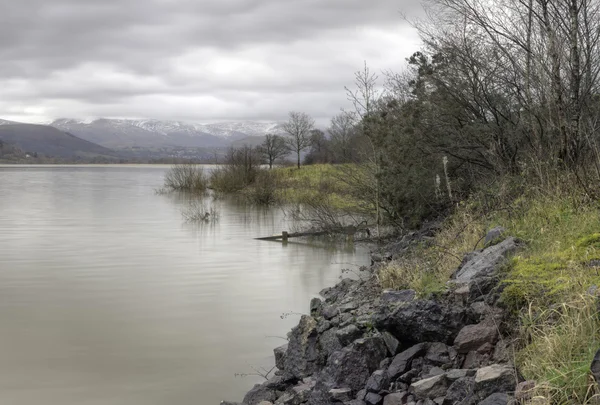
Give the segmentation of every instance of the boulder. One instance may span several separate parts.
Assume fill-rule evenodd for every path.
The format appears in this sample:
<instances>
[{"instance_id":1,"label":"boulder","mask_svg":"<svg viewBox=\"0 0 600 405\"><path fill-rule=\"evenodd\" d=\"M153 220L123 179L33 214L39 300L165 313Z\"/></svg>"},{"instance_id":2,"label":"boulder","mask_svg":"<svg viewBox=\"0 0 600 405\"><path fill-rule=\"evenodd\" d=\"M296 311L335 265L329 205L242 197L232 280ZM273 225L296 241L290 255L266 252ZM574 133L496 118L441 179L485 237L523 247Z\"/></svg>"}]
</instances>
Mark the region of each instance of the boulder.
<instances>
[{"instance_id":1,"label":"boulder","mask_svg":"<svg viewBox=\"0 0 600 405\"><path fill-rule=\"evenodd\" d=\"M355 394L364 387L371 374L376 370L379 364L386 356L387 350L381 336L374 336L358 340L341 350L334 352L329 358L326 367L319 373L316 385L311 396L311 403L316 405L327 403L328 398L327 392L332 389L341 387L348 388Z\"/></svg>"},{"instance_id":2,"label":"boulder","mask_svg":"<svg viewBox=\"0 0 600 405\"><path fill-rule=\"evenodd\" d=\"M447 381L445 375L441 374L443 375L439 375L414 382L410 385L410 390L417 398L422 399L433 399L445 395L448 387Z\"/></svg>"},{"instance_id":3,"label":"boulder","mask_svg":"<svg viewBox=\"0 0 600 405\"><path fill-rule=\"evenodd\" d=\"M480 398L484 398L494 393L510 392L514 392L517 383L517 379L513 368L508 365L503 365L495 364L490 366L478 369L475 378L475 388Z\"/></svg>"},{"instance_id":4,"label":"boulder","mask_svg":"<svg viewBox=\"0 0 600 405\"><path fill-rule=\"evenodd\" d=\"M465 307L444 305L432 300L415 300L415 301L397 304L387 304L381 305L374 317L375 326L380 330L388 331L403 344L407 345L430 341L451 343L465 324L466 320Z\"/></svg>"},{"instance_id":5,"label":"boulder","mask_svg":"<svg viewBox=\"0 0 600 405\"><path fill-rule=\"evenodd\" d=\"M484 240L484 247L488 247L493 245L501 241L506 231L505 227L497 226L486 233Z\"/></svg>"},{"instance_id":6,"label":"boulder","mask_svg":"<svg viewBox=\"0 0 600 405\"><path fill-rule=\"evenodd\" d=\"M277 400L277 395L276 391L270 388L265 384L257 384L246 394L242 402L246 405L257 405L263 401L274 402Z\"/></svg>"},{"instance_id":7,"label":"boulder","mask_svg":"<svg viewBox=\"0 0 600 405\"><path fill-rule=\"evenodd\" d=\"M321 316L322 312L323 306L322 300L319 298L313 298L310 303L310 312L311 316L316 317L317 317Z\"/></svg>"},{"instance_id":8,"label":"boulder","mask_svg":"<svg viewBox=\"0 0 600 405\"><path fill-rule=\"evenodd\" d=\"M474 393L475 385L475 377L464 377L458 379L451 384L445 394L445 398L443 404L444 405L466 404L473 403L475 397Z\"/></svg>"},{"instance_id":9,"label":"boulder","mask_svg":"<svg viewBox=\"0 0 600 405\"><path fill-rule=\"evenodd\" d=\"M427 349L428 345L425 343L422 343L415 345L408 349L395 356L392 362L388 368L387 373L391 381L396 380L396 379L405 373L410 369L412 361L417 357L424 355Z\"/></svg>"},{"instance_id":10,"label":"boulder","mask_svg":"<svg viewBox=\"0 0 600 405\"><path fill-rule=\"evenodd\" d=\"M428 363L435 366L447 366L449 367L453 365L457 357L457 353L455 349L443 343L437 342L429 344L425 358Z\"/></svg>"},{"instance_id":11,"label":"boulder","mask_svg":"<svg viewBox=\"0 0 600 405\"><path fill-rule=\"evenodd\" d=\"M479 403L479 405L507 405L511 399L506 393L494 393L489 396Z\"/></svg>"},{"instance_id":12,"label":"boulder","mask_svg":"<svg viewBox=\"0 0 600 405\"><path fill-rule=\"evenodd\" d=\"M363 400L355 399L350 401L344 402L344 405L365 405L365 402Z\"/></svg>"},{"instance_id":13,"label":"boulder","mask_svg":"<svg viewBox=\"0 0 600 405\"><path fill-rule=\"evenodd\" d=\"M351 324L341 329L337 330L336 335L342 347L346 346L362 336L362 332L355 324Z\"/></svg>"},{"instance_id":14,"label":"boulder","mask_svg":"<svg viewBox=\"0 0 600 405\"><path fill-rule=\"evenodd\" d=\"M497 339L498 333L497 329L494 324L479 323L481 324L468 325L461 329L454 341L454 345L458 353L466 354L470 351L479 349L482 346L487 343L493 345Z\"/></svg>"},{"instance_id":15,"label":"boulder","mask_svg":"<svg viewBox=\"0 0 600 405\"><path fill-rule=\"evenodd\" d=\"M364 400L367 405L381 405L383 401L383 397L380 395L376 393L371 392L366 395L365 400Z\"/></svg>"},{"instance_id":16,"label":"boulder","mask_svg":"<svg viewBox=\"0 0 600 405\"><path fill-rule=\"evenodd\" d=\"M401 405L405 403L408 396L408 392L398 392L396 393L392 393L384 397L383 405Z\"/></svg>"},{"instance_id":17,"label":"boulder","mask_svg":"<svg viewBox=\"0 0 600 405\"><path fill-rule=\"evenodd\" d=\"M368 378L365 388L368 392L379 393L379 392L387 389L389 385L389 379L386 371L382 370L377 370Z\"/></svg>"},{"instance_id":18,"label":"boulder","mask_svg":"<svg viewBox=\"0 0 600 405\"><path fill-rule=\"evenodd\" d=\"M284 370L286 354L288 349L288 344L285 344L285 345L278 347L274 349L274 355L275 359L276 367L281 370Z\"/></svg>"},{"instance_id":19,"label":"boulder","mask_svg":"<svg viewBox=\"0 0 600 405\"><path fill-rule=\"evenodd\" d=\"M400 343L393 335L386 331L384 331L383 333L382 331L382 336L388 349L388 351L391 356L395 356L399 351L400 347Z\"/></svg>"},{"instance_id":20,"label":"boulder","mask_svg":"<svg viewBox=\"0 0 600 405\"><path fill-rule=\"evenodd\" d=\"M336 306L332 305L327 305L323 307L322 311L322 315L323 315L325 319L330 320L332 319L339 314L339 312Z\"/></svg>"},{"instance_id":21,"label":"boulder","mask_svg":"<svg viewBox=\"0 0 600 405\"><path fill-rule=\"evenodd\" d=\"M596 353L592 361L591 366L591 372L597 384L600 384L600 348Z\"/></svg>"},{"instance_id":22,"label":"boulder","mask_svg":"<svg viewBox=\"0 0 600 405\"><path fill-rule=\"evenodd\" d=\"M455 272L454 278L459 282L468 282L476 278L485 277L494 274L500 265L503 264L508 257L517 250L518 246L516 239L511 236L498 244L486 248L471 255L465 263Z\"/></svg>"},{"instance_id":23,"label":"boulder","mask_svg":"<svg viewBox=\"0 0 600 405\"><path fill-rule=\"evenodd\" d=\"M405 290L398 290L400 291L387 289L382 292L380 299L382 303L390 303L409 302L414 300L416 296L416 291L411 289Z\"/></svg>"},{"instance_id":24,"label":"boulder","mask_svg":"<svg viewBox=\"0 0 600 405\"><path fill-rule=\"evenodd\" d=\"M334 352L341 349L343 347L339 340L337 335L338 329L334 327L324 332L320 335L318 340L321 359L322 364L324 364L327 358Z\"/></svg>"},{"instance_id":25,"label":"boulder","mask_svg":"<svg viewBox=\"0 0 600 405\"><path fill-rule=\"evenodd\" d=\"M284 371L295 378L300 379L309 376L318 371L318 333L316 329L316 322L314 318L306 315L302 316L298 325L292 329L284 362Z\"/></svg>"},{"instance_id":26,"label":"boulder","mask_svg":"<svg viewBox=\"0 0 600 405\"><path fill-rule=\"evenodd\" d=\"M343 402L352 400L352 390L349 388L335 388L337 389L332 389L328 391L329 396L332 401Z\"/></svg>"}]
</instances>

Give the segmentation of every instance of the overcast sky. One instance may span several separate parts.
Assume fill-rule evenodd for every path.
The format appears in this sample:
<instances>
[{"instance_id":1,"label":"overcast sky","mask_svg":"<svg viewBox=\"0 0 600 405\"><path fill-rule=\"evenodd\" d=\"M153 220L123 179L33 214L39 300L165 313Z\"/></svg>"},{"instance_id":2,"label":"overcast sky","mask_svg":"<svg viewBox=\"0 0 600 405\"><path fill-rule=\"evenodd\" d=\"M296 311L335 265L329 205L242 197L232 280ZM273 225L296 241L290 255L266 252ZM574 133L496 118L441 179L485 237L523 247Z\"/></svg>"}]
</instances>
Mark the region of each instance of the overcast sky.
<instances>
[{"instance_id":1,"label":"overcast sky","mask_svg":"<svg viewBox=\"0 0 600 405\"><path fill-rule=\"evenodd\" d=\"M290 110L305 111L324 124L347 103L343 87L353 82L353 72L361 67L364 60L376 71L385 69L402 70L404 59L420 47L415 32L402 18L402 12L410 16L419 12L418 0L0 0L0 118L31 122L37 122L62 117L82 118L105 117L170 119L203 122L234 120L283 120Z\"/></svg>"}]
</instances>

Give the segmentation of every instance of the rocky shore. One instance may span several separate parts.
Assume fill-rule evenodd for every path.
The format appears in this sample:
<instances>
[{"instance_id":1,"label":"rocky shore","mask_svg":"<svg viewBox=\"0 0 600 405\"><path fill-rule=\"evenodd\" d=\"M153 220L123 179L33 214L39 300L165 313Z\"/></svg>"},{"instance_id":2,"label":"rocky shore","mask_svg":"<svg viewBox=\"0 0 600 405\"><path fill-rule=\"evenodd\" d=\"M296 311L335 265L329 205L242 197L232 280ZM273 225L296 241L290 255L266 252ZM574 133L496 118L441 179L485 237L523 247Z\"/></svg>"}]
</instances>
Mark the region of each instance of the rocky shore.
<instances>
[{"instance_id":1,"label":"rocky shore","mask_svg":"<svg viewBox=\"0 0 600 405\"><path fill-rule=\"evenodd\" d=\"M505 338L511 334L507 315L498 302L502 286L497 273L508 256L519 248L519 242L512 237L501 238L501 230L495 229L486 238L486 248L467 255L448 283L448 291L436 297L419 298L414 290L381 290L377 281L377 273L382 264L406 247L401 242L389 247L397 252L383 251L373 255L374 263L370 269L370 278L362 280L344 279L334 287L321 291L321 299L315 298L310 305L310 315L304 315L288 335L288 344L274 350L277 370L274 377L248 392L241 403L222 401L222 405L334 405L401 405L493 405L508 404L527 397L532 383L521 380L511 361L512 355L510 342Z\"/></svg>"}]
</instances>

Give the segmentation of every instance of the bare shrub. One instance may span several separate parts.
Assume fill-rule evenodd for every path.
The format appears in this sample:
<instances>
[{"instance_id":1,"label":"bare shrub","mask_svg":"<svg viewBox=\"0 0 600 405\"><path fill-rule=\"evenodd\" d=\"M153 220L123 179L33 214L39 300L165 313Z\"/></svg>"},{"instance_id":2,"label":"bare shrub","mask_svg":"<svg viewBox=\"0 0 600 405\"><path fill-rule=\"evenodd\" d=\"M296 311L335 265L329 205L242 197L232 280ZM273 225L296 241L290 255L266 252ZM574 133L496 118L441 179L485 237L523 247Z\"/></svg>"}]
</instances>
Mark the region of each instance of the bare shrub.
<instances>
[{"instance_id":1,"label":"bare shrub","mask_svg":"<svg viewBox=\"0 0 600 405\"><path fill-rule=\"evenodd\" d=\"M193 199L182 209L181 213L186 222L191 222L214 223L218 221L219 217L219 212L217 208L212 204L208 205L205 200L201 199Z\"/></svg>"},{"instance_id":2,"label":"bare shrub","mask_svg":"<svg viewBox=\"0 0 600 405\"><path fill-rule=\"evenodd\" d=\"M208 187L208 179L202 167L194 164L187 163L183 164L174 164L165 175L164 184L164 188L174 191L205 192Z\"/></svg>"}]
</instances>

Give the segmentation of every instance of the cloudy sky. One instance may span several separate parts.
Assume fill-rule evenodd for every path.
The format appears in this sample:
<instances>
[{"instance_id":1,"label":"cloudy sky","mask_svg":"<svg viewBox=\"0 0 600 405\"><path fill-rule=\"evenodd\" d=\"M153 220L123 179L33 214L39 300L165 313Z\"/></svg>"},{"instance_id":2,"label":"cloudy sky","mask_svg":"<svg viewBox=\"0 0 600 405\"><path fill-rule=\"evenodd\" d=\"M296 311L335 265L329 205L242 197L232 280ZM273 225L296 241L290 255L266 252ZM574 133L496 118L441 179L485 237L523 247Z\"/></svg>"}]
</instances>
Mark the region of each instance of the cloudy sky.
<instances>
[{"instance_id":1,"label":"cloudy sky","mask_svg":"<svg viewBox=\"0 0 600 405\"><path fill-rule=\"evenodd\" d=\"M366 61L375 70L402 69L405 58L419 47L415 31L403 20L402 13L410 17L420 11L417 0L0 0L0 118L31 122L37 122L59 117L88 118L99 117L150 118L208 122L231 120L281 120L292 110L306 111L320 122L325 122L347 103L343 87L352 83L353 73Z\"/></svg>"}]
</instances>

